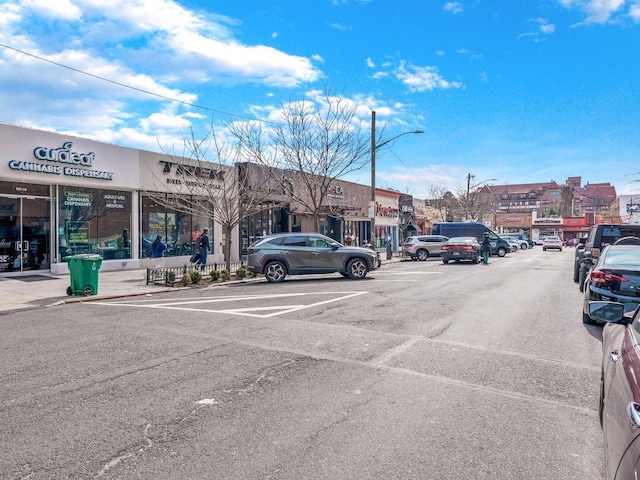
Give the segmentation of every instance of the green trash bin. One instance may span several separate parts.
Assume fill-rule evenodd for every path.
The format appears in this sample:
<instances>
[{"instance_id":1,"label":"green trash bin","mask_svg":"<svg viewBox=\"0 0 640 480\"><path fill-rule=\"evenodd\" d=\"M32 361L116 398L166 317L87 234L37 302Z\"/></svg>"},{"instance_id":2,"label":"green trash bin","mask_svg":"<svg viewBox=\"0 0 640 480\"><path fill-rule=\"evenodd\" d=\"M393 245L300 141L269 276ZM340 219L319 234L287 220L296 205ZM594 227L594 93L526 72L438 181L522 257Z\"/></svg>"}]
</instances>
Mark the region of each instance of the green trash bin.
<instances>
[{"instance_id":1,"label":"green trash bin","mask_svg":"<svg viewBox=\"0 0 640 480\"><path fill-rule=\"evenodd\" d=\"M100 255L92 254L80 254L63 258L67 261L70 274L70 285L66 291L67 295L85 295L83 296L96 295L98 292L98 273L103 259Z\"/></svg>"}]
</instances>

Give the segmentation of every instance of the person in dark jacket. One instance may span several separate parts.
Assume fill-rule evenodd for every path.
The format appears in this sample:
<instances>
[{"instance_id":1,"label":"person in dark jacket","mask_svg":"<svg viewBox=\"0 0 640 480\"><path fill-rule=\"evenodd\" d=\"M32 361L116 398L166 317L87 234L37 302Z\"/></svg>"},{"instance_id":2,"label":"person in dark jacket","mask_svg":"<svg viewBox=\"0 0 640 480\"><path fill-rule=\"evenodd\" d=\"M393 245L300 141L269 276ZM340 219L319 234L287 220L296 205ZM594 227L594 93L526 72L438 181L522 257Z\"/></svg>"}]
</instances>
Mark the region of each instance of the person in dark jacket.
<instances>
[{"instance_id":1,"label":"person in dark jacket","mask_svg":"<svg viewBox=\"0 0 640 480\"><path fill-rule=\"evenodd\" d=\"M491 246L489 236L486 232L483 236L483 240L481 244L481 248L482 260L483 264L487 264L489 263L489 259L491 252Z\"/></svg>"},{"instance_id":2,"label":"person in dark jacket","mask_svg":"<svg viewBox=\"0 0 640 480\"><path fill-rule=\"evenodd\" d=\"M207 254L210 250L210 241L208 235L208 228L204 228L202 233L197 241L197 245L199 249L200 254L200 258L197 262L200 266L201 270L204 271L204 268L207 262Z\"/></svg>"},{"instance_id":3,"label":"person in dark jacket","mask_svg":"<svg viewBox=\"0 0 640 480\"><path fill-rule=\"evenodd\" d=\"M151 257L158 259L156 262L155 268L160 268L164 266L164 258L166 254L167 246L163 241L163 237L158 234L156 240L152 244Z\"/></svg>"}]
</instances>

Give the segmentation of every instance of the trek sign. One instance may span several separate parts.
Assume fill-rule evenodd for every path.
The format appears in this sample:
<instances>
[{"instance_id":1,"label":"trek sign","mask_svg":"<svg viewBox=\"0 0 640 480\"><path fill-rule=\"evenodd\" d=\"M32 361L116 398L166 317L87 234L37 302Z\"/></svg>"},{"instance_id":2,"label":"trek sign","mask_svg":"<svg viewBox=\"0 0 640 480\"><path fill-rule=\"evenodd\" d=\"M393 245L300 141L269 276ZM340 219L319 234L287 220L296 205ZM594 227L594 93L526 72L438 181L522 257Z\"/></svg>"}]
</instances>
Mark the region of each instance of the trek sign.
<instances>
[{"instance_id":1,"label":"trek sign","mask_svg":"<svg viewBox=\"0 0 640 480\"><path fill-rule=\"evenodd\" d=\"M8 164L9 168L16 171L30 172L88 178L109 181L113 180L113 172L95 170L91 168L95 159L95 153L80 153L71 151L72 142L64 142L61 148L36 147L33 152L33 156L38 161L32 161L10 160Z\"/></svg>"}]
</instances>

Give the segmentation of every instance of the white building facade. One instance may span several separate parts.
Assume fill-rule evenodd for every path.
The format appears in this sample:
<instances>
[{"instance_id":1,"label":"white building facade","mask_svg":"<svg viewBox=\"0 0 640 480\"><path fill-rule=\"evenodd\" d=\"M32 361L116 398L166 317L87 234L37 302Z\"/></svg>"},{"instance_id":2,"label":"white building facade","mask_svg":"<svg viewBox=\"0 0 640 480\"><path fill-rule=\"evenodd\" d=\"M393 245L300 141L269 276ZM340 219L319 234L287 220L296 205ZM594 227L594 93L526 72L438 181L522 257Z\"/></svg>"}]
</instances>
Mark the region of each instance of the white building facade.
<instances>
[{"instance_id":1,"label":"white building facade","mask_svg":"<svg viewBox=\"0 0 640 480\"><path fill-rule=\"evenodd\" d=\"M183 179L169 156L156 153L97 142L92 140L8 125L0 123L0 261L0 276L41 270L65 274L68 270L64 257L77 254L94 253L103 257L101 270L116 270L152 267L155 261L149 258L151 242L160 234L167 243L166 266L187 264L197 232L208 226L212 243L212 250L207 263L223 263L221 227L209 218L198 217L165 207L144 194L151 191L180 196L176 187ZM225 174L234 175L233 169L226 169Z\"/></svg>"}]
</instances>

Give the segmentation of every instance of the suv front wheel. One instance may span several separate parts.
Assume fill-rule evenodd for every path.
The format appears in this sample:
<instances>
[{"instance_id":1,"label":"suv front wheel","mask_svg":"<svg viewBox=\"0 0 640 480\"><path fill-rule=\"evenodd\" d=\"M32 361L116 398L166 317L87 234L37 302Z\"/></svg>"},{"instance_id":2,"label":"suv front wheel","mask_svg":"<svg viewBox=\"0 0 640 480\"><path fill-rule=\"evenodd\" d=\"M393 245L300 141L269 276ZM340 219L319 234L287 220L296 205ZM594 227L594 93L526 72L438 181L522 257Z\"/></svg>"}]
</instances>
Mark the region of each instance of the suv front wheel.
<instances>
[{"instance_id":1,"label":"suv front wheel","mask_svg":"<svg viewBox=\"0 0 640 480\"><path fill-rule=\"evenodd\" d=\"M349 261L347 265L347 274L349 278L354 279L361 279L365 277L368 272L368 268L365 260L360 258L356 258Z\"/></svg>"},{"instance_id":2,"label":"suv front wheel","mask_svg":"<svg viewBox=\"0 0 640 480\"><path fill-rule=\"evenodd\" d=\"M505 257L506 253L507 253L505 249L501 247L501 248L498 249L497 252L498 257Z\"/></svg>"},{"instance_id":3,"label":"suv front wheel","mask_svg":"<svg viewBox=\"0 0 640 480\"><path fill-rule=\"evenodd\" d=\"M265 268L264 273L266 280L270 283L278 283L283 281L287 274L285 265L278 261L271 261Z\"/></svg>"}]
</instances>

